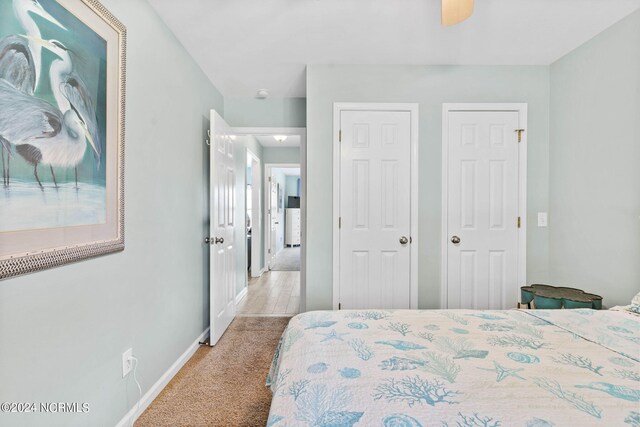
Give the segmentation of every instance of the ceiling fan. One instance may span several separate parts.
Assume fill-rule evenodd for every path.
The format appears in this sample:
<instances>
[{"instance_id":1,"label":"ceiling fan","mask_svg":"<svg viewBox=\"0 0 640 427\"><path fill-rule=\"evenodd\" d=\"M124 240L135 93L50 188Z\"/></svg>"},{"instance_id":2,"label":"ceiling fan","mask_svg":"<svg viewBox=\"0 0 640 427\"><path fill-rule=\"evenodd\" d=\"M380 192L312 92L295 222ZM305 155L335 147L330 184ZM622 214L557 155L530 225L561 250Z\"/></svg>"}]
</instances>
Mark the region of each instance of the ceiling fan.
<instances>
[{"instance_id":1,"label":"ceiling fan","mask_svg":"<svg viewBox=\"0 0 640 427\"><path fill-rule=\"evenodd\" d=\"M451 26L459 23L465 20L471 16L473 12L474 0L442 0L442 9L441 22L443 26Z\"/></svg>"}]
</instances>

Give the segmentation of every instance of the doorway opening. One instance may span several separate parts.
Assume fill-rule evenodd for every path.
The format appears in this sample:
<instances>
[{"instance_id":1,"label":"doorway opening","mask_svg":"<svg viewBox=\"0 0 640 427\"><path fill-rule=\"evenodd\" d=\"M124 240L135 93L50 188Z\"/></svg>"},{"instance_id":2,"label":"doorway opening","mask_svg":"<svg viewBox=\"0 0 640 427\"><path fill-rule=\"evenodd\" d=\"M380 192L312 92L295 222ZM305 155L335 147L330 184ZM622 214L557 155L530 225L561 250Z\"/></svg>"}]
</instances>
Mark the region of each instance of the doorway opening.
<instances>
[{"instance_id":1,"label":"doorway opening","mask_svg":"<svg viewBox=\"0 0 640 427\"><path fill-rule=\"evenodd\" d=\"M265 171L269 202L266 206L265 214L269 225L267 239L267 263L269 271L300 271L301 225L300 192L301 184L300 169L299 165L281 165L265 164Z\"/></svg>"},{"instance_id":2,"label":"doorway opening","mask_svg":"<svg viewBox=\"0 0 640 427\"><path fill-rule=\"evenodd\" d=\"M248 280L253 277L259 277L262 273L262 235L261 212L261 163L259 157L247 148L246 160L247 158L246 175L246 186L245 197L246 215L247 261L247 271Z\"/></svg>"},{"instance_id":3,"label":"doorway opening","mask_svg":"<svg viewBox=\"0 0 640 427\"><path fill-rule=\"evenodd\" d=\"M247 237L246 270L247 286L238 294L237 307L237 316L292 316L304 310L304 289L301 272L304 267L304 194L305 184L304 144L306 132L304 128L237 128L233 130L245 139L247 147L246 170L246 207ZM258 224L262 226L258 232Z\"/></svg>"}]
</instances>

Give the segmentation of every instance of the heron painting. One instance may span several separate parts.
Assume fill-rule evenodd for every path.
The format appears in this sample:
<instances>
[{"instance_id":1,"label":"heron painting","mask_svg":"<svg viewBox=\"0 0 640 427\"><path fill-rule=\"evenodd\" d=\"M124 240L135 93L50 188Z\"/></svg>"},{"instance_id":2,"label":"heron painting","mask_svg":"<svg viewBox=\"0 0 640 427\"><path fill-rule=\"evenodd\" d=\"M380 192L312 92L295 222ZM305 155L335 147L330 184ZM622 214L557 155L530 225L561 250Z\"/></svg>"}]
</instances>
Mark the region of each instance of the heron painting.
<instances>
[{"instance_id":1,"label":"heron painting","mask_svg":"<svg viewBox=\"0 0 640 427\"><path fill-rule=\"evenodd\" d=\"M122 161L124 106L124 65L125 28L96 0L0 0L0 143L2 178L0 189L0 277L4 277L7 260L31 256L35 250L41 254L97 243L89 240L89 236L103 245L123 246L122 208L123 204Z\"/></svg>"},{"instance_id":2,"label":"heron painting","mask_svg":"<svg viewBox=\"0 0 640 427\"><path fill-rule=\"evenodd\" d=\"M5 33L0 40L0 137L2 147L4 192L0 194L0 231L100 223L106 221L106 176L102 158L102 143L105 133L106 99L105 95L106 51L106 42L54 0L3 0L0 15L0 27ZM68 211L68 202L72 197L77 208L72 214L60 215L60 210Z\"/></svg>"}]
</instances>

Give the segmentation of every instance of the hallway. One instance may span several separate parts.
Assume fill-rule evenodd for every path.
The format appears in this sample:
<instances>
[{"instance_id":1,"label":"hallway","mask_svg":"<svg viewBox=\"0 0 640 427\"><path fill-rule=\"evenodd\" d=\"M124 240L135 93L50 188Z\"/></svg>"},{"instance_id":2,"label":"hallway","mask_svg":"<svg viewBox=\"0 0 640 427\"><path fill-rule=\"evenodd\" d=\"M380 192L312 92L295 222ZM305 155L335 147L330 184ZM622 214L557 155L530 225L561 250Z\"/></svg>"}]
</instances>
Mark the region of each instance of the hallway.
<instances>
[{"instance_id":1,"label":"hallway","mask_svg":"<svg viewBox=\"0 0 640 427\"><path fill-rule=\"evenodd\" d=\"M237 306L237 316L292 316L299 313L300 295L300 271L271 271L264 273L260 278L250 278L248 286L248 293Z\"/></svg>"}]
</instances>

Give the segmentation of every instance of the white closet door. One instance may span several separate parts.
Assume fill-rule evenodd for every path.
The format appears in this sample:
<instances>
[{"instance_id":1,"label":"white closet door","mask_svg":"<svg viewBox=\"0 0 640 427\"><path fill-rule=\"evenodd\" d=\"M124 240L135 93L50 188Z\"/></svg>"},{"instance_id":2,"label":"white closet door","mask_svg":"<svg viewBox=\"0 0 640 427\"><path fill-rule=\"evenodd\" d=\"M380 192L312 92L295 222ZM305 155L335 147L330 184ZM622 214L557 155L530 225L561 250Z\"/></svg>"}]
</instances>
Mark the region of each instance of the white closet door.
<instances>
[{"instance_id":1,"label":"white closet door","mask_svg":"<svg viewBox=\"0 0 640 427\"><path fill-rule=\"evenodd\" d=\"M387 308L410 308L410 260L411 164L411 116L409 112L386 111L342 111L340 118L341 139L340 178L340 253L339 300L342 309Z\"/></svg>"},{"instance_id":2,"label":"white closet door","mask_svg":"<svg viewBox=\"0 0 640 427\"><path fill-rule=\"evenodd\" d=\"M448 207L447 230L442 238L448 239L447 260L447 308L490 309L504 309L514 307L517 300L518 236L519 147L516 129L519 123L519 113L515 111L456 111L449 113L448 144L448 190Z\"/></svg>"}]
</instances>

